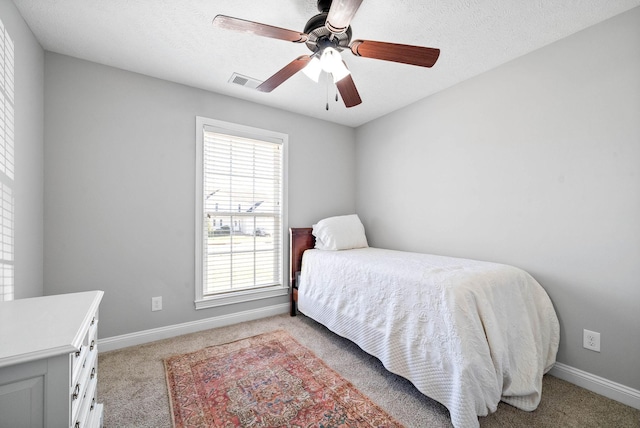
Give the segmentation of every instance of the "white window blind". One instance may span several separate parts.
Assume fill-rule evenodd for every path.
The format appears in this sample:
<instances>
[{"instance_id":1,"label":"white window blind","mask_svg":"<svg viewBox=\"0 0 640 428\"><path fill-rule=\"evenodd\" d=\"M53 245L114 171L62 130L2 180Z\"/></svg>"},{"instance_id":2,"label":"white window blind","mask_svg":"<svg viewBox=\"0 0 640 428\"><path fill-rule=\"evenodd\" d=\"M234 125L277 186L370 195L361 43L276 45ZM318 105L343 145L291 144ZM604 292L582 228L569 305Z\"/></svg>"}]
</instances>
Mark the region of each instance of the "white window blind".
<instances>
[{"instance_id":1,"label":"white window blind","mask_svg":"<svg viewBox=\"0 0 640 428\"><path fill-rule=\"evenodd\" d=\"M251 290L270 290L283 287L283 177L284 142L272 136L241 132L216 126L202 126L201 131L201 173L199 179L201 188L197 196L200 200L201 219L199 240L201 244L201 262L197 274L202 279L195 300L205 300L240 292L246 294Z\"/></svg>"},{"instance_id":2,"label":"white window blind","mask_svg":"<svg viewBox=\"0 0 640 428\"><path fill-rule=\"evenodd\" d=\"M14 183L14 63L14 45L12 40L0 20L0 301L14 299L14 196L13 191Z\"/></svg>"}]
</instances>

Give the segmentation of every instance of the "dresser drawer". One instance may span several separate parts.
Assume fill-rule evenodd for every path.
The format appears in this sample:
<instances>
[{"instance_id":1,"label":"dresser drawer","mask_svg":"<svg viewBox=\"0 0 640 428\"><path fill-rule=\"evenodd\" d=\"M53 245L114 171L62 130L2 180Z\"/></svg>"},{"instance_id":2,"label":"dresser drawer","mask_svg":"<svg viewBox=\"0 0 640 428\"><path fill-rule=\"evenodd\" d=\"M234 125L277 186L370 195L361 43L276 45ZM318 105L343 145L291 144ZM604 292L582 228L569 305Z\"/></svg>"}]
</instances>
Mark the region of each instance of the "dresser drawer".
<instances>
[{"instance_id":1,"label":"dresser drawer","mask_svg":"<svg viewBox=\"0 0 640 428\"><path fill-rule=\"evenodd\" d=\"M95 405L95 401L97 378L97 364L98 360L97 337L97 317L93 317L84 338L83 339L81 349L77 352L71 355L72 363L72 377L73 381L70 388L70 395L72 428L87 426L90 416L91 408Z\"/></svg>"},{"instance_id":2,"label":"dresser drawer","mask_svg":"<svg viewBox=\"0 0 640 428\"><path fill-rule=\"evenodd\" d=\"M74 423L70 427L75 428L98 427L95 422L96 418L94 414L96 410L97 378L97 368L95 365L92 369L86 390L78 404L78 413Z\"/></svg>"},{"instance_id":3,"label":"dresser drawer","mask_svg":"<svg viewBox=\"0 0 640 428\"><path fill-rule=\"evenodd\" d=\"M79 350L70 355L71 363L71 371L72 375L70 387L75 387L81 372L85 367L88 354L94 349L96 348L97 340L97 331L98 319L95 315L91 320L88 327L87 332L84 336Z\"/></svg>"},{"instance_id":4,"label":"dresser drawer","mask_svg":"<svg viewBox=\"0 0 640 428\"><path fill-rule=\"evenodd\" d=\"M76 383L72 388L70 392L71 405L72 411L71 410L72 421L77 421L81 419L80 417L81 411L87 404L87 396L91 402L91 389L92 385L95 387L97 376L97 348L94 347L94 351L88 352L84 367L81 371L78 379Z\"/></svg>"}]
</instances>

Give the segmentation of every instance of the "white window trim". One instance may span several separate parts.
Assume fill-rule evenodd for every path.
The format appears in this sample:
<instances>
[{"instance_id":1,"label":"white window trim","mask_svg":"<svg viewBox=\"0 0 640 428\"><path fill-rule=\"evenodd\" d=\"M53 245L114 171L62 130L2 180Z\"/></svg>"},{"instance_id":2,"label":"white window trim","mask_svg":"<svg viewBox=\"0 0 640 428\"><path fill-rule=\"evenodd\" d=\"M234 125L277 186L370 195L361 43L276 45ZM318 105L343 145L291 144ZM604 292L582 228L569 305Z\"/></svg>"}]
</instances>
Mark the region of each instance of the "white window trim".
<instances>
[{"instance_id":1,"label":"white window trim","mask_svg":"<svg viewBox=\"0 0 640 428\"><path fill-rule=\"evenodd\" d=\"M287 216L288 198L288 135L283 133L251 127L204 117L196 116L196 120L195 199L195 309L202 309L282 296L289 294L288 275L288 261L285 238L288 230L288 220ZM282 284L255 289L243 290L210 296L203 296L203 207L202 195L203 191L203 131L205 126L215 132L260 140L281 142L283 150L283 161L282 170L283 178L281 228L280 235L282 241L280 247L282 252L281 259Z\"/></svg>"}]
</instances>

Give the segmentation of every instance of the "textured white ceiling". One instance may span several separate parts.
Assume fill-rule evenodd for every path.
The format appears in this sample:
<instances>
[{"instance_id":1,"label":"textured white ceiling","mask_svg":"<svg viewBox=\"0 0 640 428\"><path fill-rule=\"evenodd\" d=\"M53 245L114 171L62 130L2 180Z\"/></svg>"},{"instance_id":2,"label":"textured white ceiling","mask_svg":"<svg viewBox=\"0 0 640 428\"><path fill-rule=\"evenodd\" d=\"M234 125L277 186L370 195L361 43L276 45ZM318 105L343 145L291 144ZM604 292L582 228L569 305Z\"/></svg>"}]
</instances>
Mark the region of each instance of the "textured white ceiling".
<instances>
[{"instance_id":1,"label":"textured white ceiling","mask_svg":"<svg viewBox=\"0 0 640 428\"><path fill-rule=\"evenodd\" d=\"M233 71L260 80L265 80L296 57L310 53L304 45L215 28L211 23L215 15L222 14L303 32L307 19L318 13L314 0L13 0L44 49L255 102L354 127L360 125L627 10L640 5L640 0L386 0L364 0L352 23L353 39L366 39L441 48L441 56L432 69L357 57L346 50L343 54L363 101L361 105L348 109L340 102L330 101L330 111L324 110L328 91L330 100L335 96L335 86L329 89L325 79L316 84L300 72L269 94L228 83Z\"/></svg>"}]
</instances>

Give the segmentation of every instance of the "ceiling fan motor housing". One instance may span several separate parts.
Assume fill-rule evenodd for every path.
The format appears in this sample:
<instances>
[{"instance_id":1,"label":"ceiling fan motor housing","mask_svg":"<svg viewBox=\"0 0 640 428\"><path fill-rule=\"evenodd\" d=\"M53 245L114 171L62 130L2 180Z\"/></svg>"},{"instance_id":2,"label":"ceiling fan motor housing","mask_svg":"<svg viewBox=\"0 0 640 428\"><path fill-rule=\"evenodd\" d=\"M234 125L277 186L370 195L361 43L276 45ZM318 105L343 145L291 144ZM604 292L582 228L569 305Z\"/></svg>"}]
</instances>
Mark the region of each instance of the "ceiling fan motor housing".
<instances>
[{"instance_id":1,"label":"ceiling fan motor housing","mask_svg":"<svg viewBox=\"0 0 640 428\"><path fill-rule=\"evenodd\" d=\"M319 13L311 18L306 24L303 32L307 34L308 38L306 42L307 47L314 53L326 47L331 47L339 51L348 48L351 40L352 32L350 25L345 32L340 34L332 33L325 25L328 14L328 8L327 11ZM323 0L318 1L318 9L323 1ZM328 1L330 7L331 1ZM325 0L324 3L328 2Z\"/></svg>"}]
</instances>

